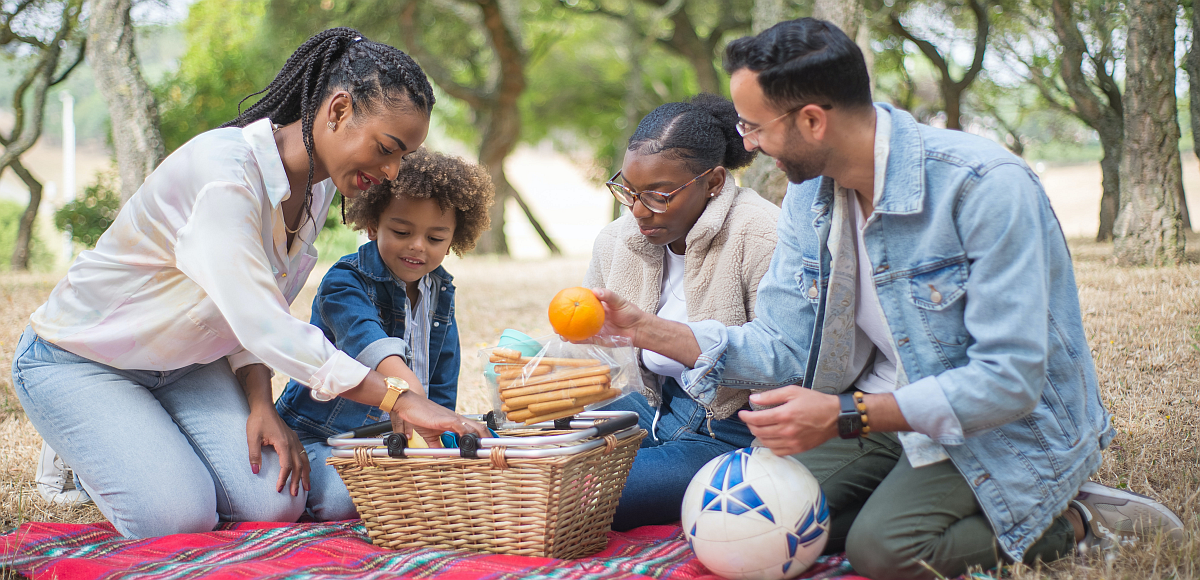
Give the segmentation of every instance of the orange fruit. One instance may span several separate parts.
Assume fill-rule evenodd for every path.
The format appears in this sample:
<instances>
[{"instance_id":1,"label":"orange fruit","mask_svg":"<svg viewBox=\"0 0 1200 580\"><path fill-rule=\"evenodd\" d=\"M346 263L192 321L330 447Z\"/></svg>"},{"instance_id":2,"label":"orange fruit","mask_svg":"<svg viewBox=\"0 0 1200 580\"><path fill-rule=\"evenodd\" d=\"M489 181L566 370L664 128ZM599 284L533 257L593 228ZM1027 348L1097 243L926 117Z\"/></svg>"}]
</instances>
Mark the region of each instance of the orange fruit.
<instances>
[{"instance_id":1,"label":"orange fruit","mask_svg":"<svg viewBox=\"0 0 1200 580\"><path fill-rule=\"evenodd\" d=\"M605 314L601 303L590 289L579 287L565 289L556 294L549 306L549 318L552 326L557 333L569 341L582 341L594 336L604 324Z\"/></svg>"}]
</instances>

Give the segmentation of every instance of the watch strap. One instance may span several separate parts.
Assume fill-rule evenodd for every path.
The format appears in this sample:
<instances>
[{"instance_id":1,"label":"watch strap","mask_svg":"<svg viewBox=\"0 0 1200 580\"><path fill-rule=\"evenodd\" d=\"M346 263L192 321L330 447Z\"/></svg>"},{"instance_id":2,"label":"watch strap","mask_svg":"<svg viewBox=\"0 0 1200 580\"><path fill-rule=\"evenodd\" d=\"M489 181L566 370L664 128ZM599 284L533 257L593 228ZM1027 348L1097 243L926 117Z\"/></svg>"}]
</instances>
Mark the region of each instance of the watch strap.
<instances>
[{"instance_id":1,"label":"watch strap","mask_svg":"<svg viewBox=\"0 0 1200 580\"><path fill-rule=\"evenodd\" d=\"M410 389L406 381L393 377L389 377L384 380L387 386L387 390L379 407L385 413L390 413L399 397Z\"/></svg>"},{"instance_id":2,"label":"watch strap","mask_svg":"<svg viewBox=\"0 0 1200 580\"><path fill-rule=\"evenodd\" d=\"M854 395L851 393L838 394L840 409L837 421L837 426L839 437L843 439L853 439L861 436L863 428L862 416L857 407Z\"/></svg>"}]
</instances>

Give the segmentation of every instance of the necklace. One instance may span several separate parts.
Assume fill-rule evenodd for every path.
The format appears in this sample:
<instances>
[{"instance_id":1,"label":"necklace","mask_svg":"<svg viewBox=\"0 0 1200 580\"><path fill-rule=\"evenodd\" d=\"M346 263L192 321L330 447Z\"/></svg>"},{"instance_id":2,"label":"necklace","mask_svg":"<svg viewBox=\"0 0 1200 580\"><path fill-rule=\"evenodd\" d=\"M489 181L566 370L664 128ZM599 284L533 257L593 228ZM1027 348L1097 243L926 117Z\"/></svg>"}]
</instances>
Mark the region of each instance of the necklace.
<instances>
[{"instance_id":1,"label":"necklace","mask_svg":"<svg viewBox=\"0 0 1200 580\"><path fill-rule=\"evenodd\" d=\"M285 231L289 234L293 235L298 233L298 232L302 227L305 221L301 221L299 225L294 229L290 228L287 223L287 219L285 214L284 219L284 223ZM272 123L272 129L273 135L279 131L282 127L282 125Z\"/></svg>"}]
</instances>

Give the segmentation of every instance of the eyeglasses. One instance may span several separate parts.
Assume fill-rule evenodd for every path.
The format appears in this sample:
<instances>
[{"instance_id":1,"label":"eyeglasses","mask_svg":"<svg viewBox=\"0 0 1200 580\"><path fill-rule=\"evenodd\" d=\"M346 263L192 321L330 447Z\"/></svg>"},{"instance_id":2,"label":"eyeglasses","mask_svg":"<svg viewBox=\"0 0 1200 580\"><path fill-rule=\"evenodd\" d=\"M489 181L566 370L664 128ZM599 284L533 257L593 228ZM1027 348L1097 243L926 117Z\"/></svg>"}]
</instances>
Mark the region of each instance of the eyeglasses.
<instances>
[{"instance_id":1,"label":"eyeglasses","mask_svg":"<svg viewBox=\"0 0 1200 580\"><path fill-rule=\"evenodd\" d=\"M636 193L626 186L616 182L617 178L622 174L619 170L606 184L607 187L621 204L632 208L635 202L640 199L644 207L655 213L664 213L669 207L670 197L676 194L711 172L717 167L713 167L698 175L683 185L668 193L652 191L647 191Z\"/></svg>"},{"instance_id":2,"label":"eyeglasses","mask_svg":"<svg viewBox=\"0 0 1200 580\"><path fill-rule=\"evenodd\" d=\"M788 116L809 105L814 103L805 103L789 110L779 116L757 126L752 128L749 123L739 118L735 128L739 135L753 144L758 146L758 136L751 137L767 126ZM832 105L828 105L820 104L819 107L826 110L832 109Z\"/></svg>"}]
</instances>

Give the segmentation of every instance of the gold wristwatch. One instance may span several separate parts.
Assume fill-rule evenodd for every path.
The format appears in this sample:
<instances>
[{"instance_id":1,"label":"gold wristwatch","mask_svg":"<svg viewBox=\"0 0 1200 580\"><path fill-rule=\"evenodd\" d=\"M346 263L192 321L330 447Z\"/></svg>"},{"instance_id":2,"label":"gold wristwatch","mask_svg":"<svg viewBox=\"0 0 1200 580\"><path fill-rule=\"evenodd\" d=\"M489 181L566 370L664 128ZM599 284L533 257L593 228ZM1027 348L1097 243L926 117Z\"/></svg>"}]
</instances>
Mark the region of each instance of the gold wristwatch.
<instances>
[{"instance_id":1,"label":"gold wristwatch","mask_svg":"<svg viewBox=\"0 0 1200 580\"><path fill-rule=\"evenodd\" d=\"M410 386L405 380L395 377L388 377L384 379L387 386L387 391L384 396L379 408L386 413L390 413L396 402L401 395L410 390Z\"/></svg>"}]
</instances>

